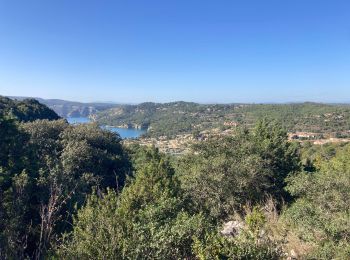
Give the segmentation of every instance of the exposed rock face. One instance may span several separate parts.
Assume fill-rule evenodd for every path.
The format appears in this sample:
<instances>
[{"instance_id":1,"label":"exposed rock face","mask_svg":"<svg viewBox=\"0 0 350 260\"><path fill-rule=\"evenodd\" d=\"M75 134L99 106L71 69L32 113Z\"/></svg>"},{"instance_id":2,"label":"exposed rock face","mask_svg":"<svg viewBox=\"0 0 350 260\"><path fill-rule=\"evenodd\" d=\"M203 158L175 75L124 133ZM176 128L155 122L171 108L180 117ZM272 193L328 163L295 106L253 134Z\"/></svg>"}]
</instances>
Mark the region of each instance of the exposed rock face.
<instances>
[{"instance_id":1,"label":"exposed rock face","mask_svg":"<svg viewBox=\"0 0 350 260\"><path fill-rule=\"evenodd\" d=\"M295 260L299 259L299 257L297 253L296 254L295 250L292 249L290 252L288 258L287 256L287 260Z\"/></svg>"},{"instance_id":2,"label":"exposed rock face","mask_svg":"<svg viewBox=\"0 0 350 260\"><path fill-rule=\"evenodd\" d=\"M222 235L227 236L237 236L243 228L244 227L244 223L239 221L230 221L226 223L225 223L222 230L220 232Z\"/></svg>"},{"instance_id":3,"label":"exposed rock face","mask_svg":"<svg viewBox=\"0 0 350 260\"><path fill-rule=\"evenodd\" d=\"M88 117L93 114L97 113L99 111L96 107L80 104L82 105L72 105L66 104L68 105L57 104L59 105L50 105L50 106L53 110L57 111L58 114L65 117Z\"/></svg>"},{"instance_id":4,"label":"exposed rock face","mask_svg":"<svg viewBox=\"0 0 350 260\"><path fill-rule=\"evenodd\" d=\"M148 124L137 124L131 123L128 123L120 125L117 127L131 129L146 130L148 129Z\"/></svg>"},{"instance_id":5,"label":"exposed rock face","mask_svg":"<svg viewBox=\"0 0 350 260\"><path fill-rule=\"evenodd\" d=\"M103 103L82 103L78 102L61 100L57 99L48 99L34 98L43 104L44 104L56 112L59 116L67 118L68 117L89 117L94 115L99 112L109 109L114 108L120 106L117 104ZM19 100L24 100L26 97L12 97Z\"/></svg>"}]
</instances>

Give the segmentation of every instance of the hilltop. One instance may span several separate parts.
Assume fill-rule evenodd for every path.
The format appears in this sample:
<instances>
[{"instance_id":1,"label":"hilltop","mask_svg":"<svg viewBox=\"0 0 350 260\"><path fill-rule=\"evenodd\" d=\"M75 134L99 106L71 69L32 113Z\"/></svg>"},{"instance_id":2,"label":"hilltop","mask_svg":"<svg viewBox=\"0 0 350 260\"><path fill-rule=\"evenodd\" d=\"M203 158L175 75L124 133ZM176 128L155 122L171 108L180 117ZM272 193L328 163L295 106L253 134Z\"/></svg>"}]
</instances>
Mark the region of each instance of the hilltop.
<instances>
[{"instance_id":1,"label":"hilltop","mask_svg":"<svg viewBox=\"0 0 350 260\"><path fill-rule=\"evenodd\" d=\"M56 120L60 118L54 111L43 104L34 99L24 99L20 101L18 100L13 100L9 98L0 96L0 114L11 117L16 119L19 121L24 122L33 121L37 119L41 119Z\"/></svg>"}]
</instances>

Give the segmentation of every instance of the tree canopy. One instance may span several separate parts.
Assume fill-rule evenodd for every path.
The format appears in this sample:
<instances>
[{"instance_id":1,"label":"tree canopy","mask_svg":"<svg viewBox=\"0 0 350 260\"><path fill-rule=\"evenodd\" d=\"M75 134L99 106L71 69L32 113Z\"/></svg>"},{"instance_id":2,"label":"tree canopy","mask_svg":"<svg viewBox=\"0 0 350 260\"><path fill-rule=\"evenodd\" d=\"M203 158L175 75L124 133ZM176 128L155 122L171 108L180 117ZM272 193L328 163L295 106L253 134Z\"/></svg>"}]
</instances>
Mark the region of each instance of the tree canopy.
<instances>
[{"instance_id":1,"label":"tree canopy","mask_svg":"<svg viewBox=\"0 0 350 260\"><path fill-rule=\"evenodd\" d=\"M267 120L261 120L253 127L239 127L229 136L217 136L195 143L190 153L177 157L161 153L156 148L136 145L126 147L119 135L100 128L97 124L70 125L63 119L54 120L42 119L40 113L23 119L7 109L0 111L0 259L286 259L350 259L350 207L350 144L332 144L317 146L310 143L301 144L288 140L286 132L281 125ZM22 110L16 106L13 111Z\"/></svg>"}]
</instances>

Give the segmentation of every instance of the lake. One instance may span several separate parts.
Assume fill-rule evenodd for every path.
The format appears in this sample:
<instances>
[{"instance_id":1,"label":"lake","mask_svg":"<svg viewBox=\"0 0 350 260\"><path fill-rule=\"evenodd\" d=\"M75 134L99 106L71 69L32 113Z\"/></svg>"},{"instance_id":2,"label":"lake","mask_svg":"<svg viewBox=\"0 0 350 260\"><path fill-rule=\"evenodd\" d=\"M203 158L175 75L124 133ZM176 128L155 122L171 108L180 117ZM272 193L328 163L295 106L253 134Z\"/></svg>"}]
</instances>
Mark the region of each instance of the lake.
<instances>
[{"instance_id":1,"label":"lake","mask_svg":"<svg viewBox=\"0 0 350 260\"><path fill-rule=\"evenodd\" d=\"M146 133L146 130L133 129L123 128L102 126L102 128L106 129L112 132L117 133L124 139L131 138L137 138L143 134ZM67 118L67 121L71 124L79 124L88 123L92 121L88 118L82 117L70 117L72 118Z\"/></svg>"}]
</instances>

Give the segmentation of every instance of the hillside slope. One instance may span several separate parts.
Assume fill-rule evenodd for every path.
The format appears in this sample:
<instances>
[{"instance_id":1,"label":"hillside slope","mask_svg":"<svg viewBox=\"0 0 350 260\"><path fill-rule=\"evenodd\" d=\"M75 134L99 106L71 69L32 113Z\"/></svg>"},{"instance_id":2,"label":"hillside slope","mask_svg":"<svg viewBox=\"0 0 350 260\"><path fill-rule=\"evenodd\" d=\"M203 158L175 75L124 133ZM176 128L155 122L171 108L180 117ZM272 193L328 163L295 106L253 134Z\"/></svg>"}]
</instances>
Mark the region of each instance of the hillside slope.
<instances>
[{"instance_id":1,"label":"hillside slope","mask_svg":"<svg viewBox=\"0 0 350 260\"><path fill-rule=\"evenodd\" d=\"M350 105L336 105L316 103L280 104L201 104L185 102L161 103L144 103L137 105L124 105L97 113L95 118L98 123L103 124L126 127L148 128L148 136L173 136L178 134L189 133L216 128L222 128L233 127L239 125L244 125L249 127L256 123L259 119L264 118L279 121L289 132L302 131L321 133L331 133L346 134L350 127Z\"/></svg>"},{"instance_id":2,"label":"hillside slope","mask_svg":"<svg viewBox=\"0 0 350 260\"><path fill-rule=\"evenodd\" d=\"M44 104L56 112L60 116L65 118L72 117L89 117L101 111L119 106L117 104L103 103L85 103L55 99L50 99L34 98L43 104ZM23 97L9 97L17 100L24 100L29 98Z\"/></svg>"},{"instance_id":3,"label":"hillside slope","mask_svg":"<svg viewBox=\"0 0 350 260\"><path fill-rule=\"evenodd\" d=\"M61 118L52 110L45 105L34 99L25 99L21 101L17 100L13 100L9 98L0 96L0 114L16 118L19 121L24 122L33 121L37 119L41 119L56 120Z\"/></svg>"}]
</instances>

